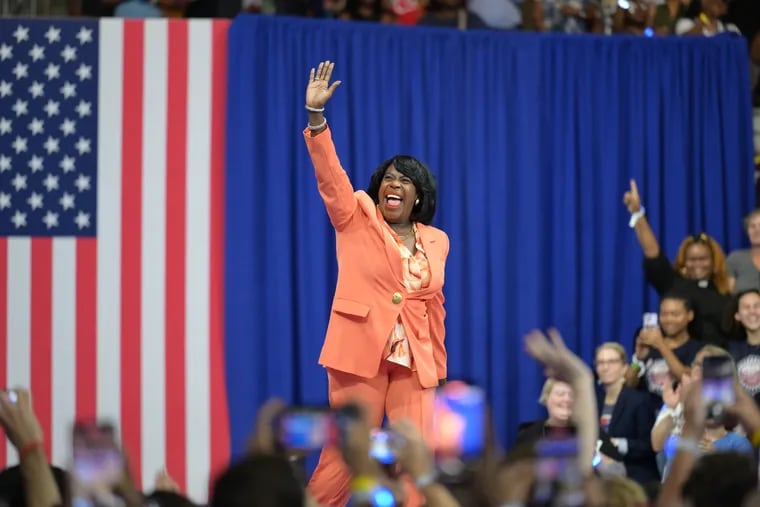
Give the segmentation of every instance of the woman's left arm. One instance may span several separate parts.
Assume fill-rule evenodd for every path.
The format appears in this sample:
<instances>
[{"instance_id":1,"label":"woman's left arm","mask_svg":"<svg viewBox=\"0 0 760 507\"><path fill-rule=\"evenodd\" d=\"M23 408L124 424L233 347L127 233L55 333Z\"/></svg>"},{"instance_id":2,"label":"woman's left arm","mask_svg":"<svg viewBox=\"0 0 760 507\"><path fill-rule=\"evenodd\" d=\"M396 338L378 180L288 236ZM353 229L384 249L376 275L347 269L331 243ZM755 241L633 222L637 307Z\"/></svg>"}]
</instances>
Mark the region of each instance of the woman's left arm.
<instances>
[{"instance_id":1,"label":"woman's left arm","mask_svg":"<svg viewBox=\"0 0 760 507\"><path fill-rule=\"evenodd\" d=\"M432 341L434 359L439 383L447 379L447 354L445 346L445 326L444 322L446 313L444 306L443 306L445 299L442 288L434 297L427 302L427 311L431 341Z\"/></svg>"},{"instance_id":2,"label":"woman's left arm","mask_svg":"<svg viewBox=\"0 0 760 507\"><path fill-rule=\"evenodd\" d=\"M434 359L439 382L439 384L445 382L447 378L447 354L445 346L445 320L446 312L444 306L445 299L442 287L426 304L430 336L432 342ZM449 241L447 236L442 233L444 241L444 253L442 261L442 275L445 279L445 265L449 250Z\"/></svg>"}]
</instances>

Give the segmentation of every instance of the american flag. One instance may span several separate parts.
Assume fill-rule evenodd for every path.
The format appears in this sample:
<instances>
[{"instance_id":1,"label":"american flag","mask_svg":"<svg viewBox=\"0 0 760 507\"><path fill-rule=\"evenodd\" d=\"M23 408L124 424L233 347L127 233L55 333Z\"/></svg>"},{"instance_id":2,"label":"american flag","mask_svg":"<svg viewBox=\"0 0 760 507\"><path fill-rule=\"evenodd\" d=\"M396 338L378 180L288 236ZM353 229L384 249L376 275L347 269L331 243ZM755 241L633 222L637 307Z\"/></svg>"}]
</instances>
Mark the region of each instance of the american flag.
<instances>
[{"instance_id":1,"label":"american flag","mask_svg":"<svg viewBox=\"0 0 760 507\"><path fill-rule=\"evenodd\" d=\"M54 464L69 466L72 421L97 417L116 423L137 483L150 490L156 473L165 467L192 499L205 500L210 473L226 463L230 451L223 363L223 240L224 128L228 21L211 20L44 20L0 19L0 355L0 386L28 386L46 438L46 451ZM13 464L18 458L10 446L0 446L0 464Z\"/></svg>"}]
</instances>

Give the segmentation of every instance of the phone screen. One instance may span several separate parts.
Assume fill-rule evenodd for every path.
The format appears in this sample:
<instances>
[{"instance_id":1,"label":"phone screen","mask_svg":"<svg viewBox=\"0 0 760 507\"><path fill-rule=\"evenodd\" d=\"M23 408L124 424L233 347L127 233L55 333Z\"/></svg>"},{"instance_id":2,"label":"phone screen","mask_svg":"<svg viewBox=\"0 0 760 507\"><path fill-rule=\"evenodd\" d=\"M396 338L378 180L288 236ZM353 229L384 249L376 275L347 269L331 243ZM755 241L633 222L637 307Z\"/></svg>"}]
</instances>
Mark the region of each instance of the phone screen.
<instances>
[{"instance_id":1,"label":"phone screen","mask_svg":"<svg viewBox=\"0 0 760 507\"><path fill-rule=\"evenodd\" d=\"M394 449L394 445L396 445L400 437L389 431L377 429L371 432L370 456L383 465L390 465L396 463L396 455Z\"/></svg>"},{"instance_id":2,"label":"phone screen","mask_svg":"<svg viewBox=\"0 0 760 507\"><path fill-rule=\"evenodd\" d=\"M73 470L74 479L79 489L83 491L109 490L121 480L124 469L124 461L123 456L117 444L114 427L110 424L76 423L73 432Z\"/></svg>"},{"instance_id":3,"label":"phone screen","mask_svg":"<svg viewBox=\"0 0 760 507\"><path fill-rule=\"evenodd\" d=\"M337 441L337 430L334 416L330 410L325 408L292 408L285 411L279 418L278 440L283 447L289 450L304 452L316 451Z\"/></svg>"},{"instance_id":4,"label":"phone screen","mask_svg":"<svg viewBox=\"0 0 760 507\"><path fill-rule=\"evenodd\" d=\"M549 436L536 443L535 450L536 455L534 473L535 481L533 491L533 496L530 506L534 507L555 505L555 501L563 500L559 504L568 506L583 505L585 498L582 488L582 476L577 467L578 440L573 436Z\"/></svg>"},{"instance_id":5,"label":"phone screen","mask_svg":"<svg viewBox=\"0 0 760 507\"><path fill-rule=\"evenodd\" d=\"M465 471L467 465L481 456L485 437L485 397L481 388L453 380L437 390L434 405L434 421L433 440L436 459L442 475L454 477Z\"/></svg>"},{"instance_id":6,"label":"phone screen","mask_svg":"<svg viewBox=\"0 0 760 507\"><path fill-rule=\"evenodd\" d=\"M722 418L724 407L731 406L735 403L734 376L735 368L732 358L721 356L705 357L702 362L702 397L708 411L708 418L718 420Z\"/></svg>"},{"instance_id":7,"label":"phone screen","mask_svg":"<svg viewBox=\"0 0 760 507\"><path fill-rule=\"evenodd\" d=\"M654 328L658 327L658 314L653 312L643 313L642 322L642 328Z\"/></svg>"}]
</instances>

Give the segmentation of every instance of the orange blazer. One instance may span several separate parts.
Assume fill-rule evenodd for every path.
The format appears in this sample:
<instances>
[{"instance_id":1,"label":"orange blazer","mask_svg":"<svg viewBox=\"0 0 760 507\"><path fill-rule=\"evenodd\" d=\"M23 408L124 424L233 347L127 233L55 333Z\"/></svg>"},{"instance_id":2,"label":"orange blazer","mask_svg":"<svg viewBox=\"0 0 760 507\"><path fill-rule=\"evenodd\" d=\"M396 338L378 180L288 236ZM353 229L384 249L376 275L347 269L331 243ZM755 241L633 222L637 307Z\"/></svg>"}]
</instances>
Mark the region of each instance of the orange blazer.
<instances>
[{"instance_id":1,"label":"orange blazer","mask_svg":"<svg viewBox=\"0 0 760 507\"><path fill-rule=\"evenodd\" d=\"M400 317L409 339L410 348L420 383L424 388L437 386L439 380L447 377L443 297L444 268L449 249L449 241L446 233L434 227L417 223L417 231L430 265L431 279L429 287L408 294L403 282L401 256L397 246L386 231L381 213L370 196L364 191L355 191L338 159L329 128L312 138L308 129L304 131L305 141L314 167L319 191L336 234L336 252L338 264L338 277L328 326L319 362L323 366L367 378L372 378L378 373L394 322Z\"/></svg>"}]
</instances>

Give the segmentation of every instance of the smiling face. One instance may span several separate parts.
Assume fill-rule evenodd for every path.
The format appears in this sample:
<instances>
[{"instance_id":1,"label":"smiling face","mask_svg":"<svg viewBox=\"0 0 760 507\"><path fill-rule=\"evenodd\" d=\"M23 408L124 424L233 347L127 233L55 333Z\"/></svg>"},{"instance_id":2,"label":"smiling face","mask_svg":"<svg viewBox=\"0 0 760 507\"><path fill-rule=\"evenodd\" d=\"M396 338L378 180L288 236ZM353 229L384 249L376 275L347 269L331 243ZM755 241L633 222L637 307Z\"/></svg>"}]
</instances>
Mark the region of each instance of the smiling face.
<instances>
[{"instance_id":1,"label":"smiling face","mask_svg":"<svg viewBox=\"0 0 760 507\"><path fill-rule=\"evenodd\" d=\"M377 199L379 208L383 216L388 223L395 224L405 224L410 223L410 217L417 198L417 193L416 188L411 178L401 173L391 163L388 167L380 183Z\"/></svg>"},{"instance_id":2,"label":"smiling face","mask_svg":"<svg viewBox=\"0 0 760 507\"><path fill-rule=\"evenodd\" d=\"M686 250L684 263L686 272L686 277L693 280L707 280L713 275L713 260L712 253L709 246L706 243L700 242L690 245Z\"/></svg>"},{"instance_id":3,"label":"smiling face","mask_svg":"<svg viewBox=\"0 0 760 507\"><path fill-rule=\"evenodd\" d=\"M563 382L558 381L554 382L546 399L546 406L550 421L553 422L565 423L569 422L572 415L573 399L573 395L572 386Z\"/></svg>"},{"instance_id":4,"label":"smiling face","mask_svg":"<svg viewBox=\"0 0 760 507\"><path fill-rule=\"evenodd\" d=\"M685 302L679 299L669 298L661 300L659 318L661 327L666 337L675 337L685 330L694 317L693 311L689 310Z\"/></svg>"},{"instance_id":5,"label":"smiling face","mask_svg":"<svg viewBox=\"0 0 760 507\"><path fill-rule=\"evenodd\" d=\"M743 325L747 332L755 332L760 330L760 294L753 292L747 292L746 294L742 295L738 302L738 309L735 315L735 319Z\"/></svg>"}]
</instances>

